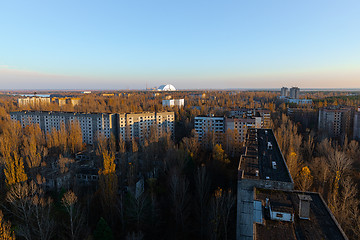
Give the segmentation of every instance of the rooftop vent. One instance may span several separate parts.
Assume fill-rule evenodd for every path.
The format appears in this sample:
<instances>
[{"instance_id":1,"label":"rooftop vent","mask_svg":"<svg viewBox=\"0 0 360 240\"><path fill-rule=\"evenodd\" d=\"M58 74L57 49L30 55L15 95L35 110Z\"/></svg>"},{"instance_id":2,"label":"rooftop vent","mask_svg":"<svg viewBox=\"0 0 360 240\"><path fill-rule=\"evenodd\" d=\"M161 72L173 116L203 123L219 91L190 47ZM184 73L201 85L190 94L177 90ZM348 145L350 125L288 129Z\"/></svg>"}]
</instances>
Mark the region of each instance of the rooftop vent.
<instances>
[{"instance_id":1,"label":"rooftop vent","mask_svg":"<svg viewBox=\"0 0 360 240\"><path fill-rule=\"evenodd\" d=\"M273 169L277 169L277 165L275 161L272 161L272 167Z\"/></svg>"},{"instance_id":2,"label":"rooftop vent","mask_svg":"<svg viewBox=\"0 0 360 240\"><path fill-rule=\"evenodd\" d=\"M299 200L300 200L299 205L299 218L302 219L310 219L310 204L312 200L311 196L308 195L298 194Z\"/></svg>"}]
</instances>

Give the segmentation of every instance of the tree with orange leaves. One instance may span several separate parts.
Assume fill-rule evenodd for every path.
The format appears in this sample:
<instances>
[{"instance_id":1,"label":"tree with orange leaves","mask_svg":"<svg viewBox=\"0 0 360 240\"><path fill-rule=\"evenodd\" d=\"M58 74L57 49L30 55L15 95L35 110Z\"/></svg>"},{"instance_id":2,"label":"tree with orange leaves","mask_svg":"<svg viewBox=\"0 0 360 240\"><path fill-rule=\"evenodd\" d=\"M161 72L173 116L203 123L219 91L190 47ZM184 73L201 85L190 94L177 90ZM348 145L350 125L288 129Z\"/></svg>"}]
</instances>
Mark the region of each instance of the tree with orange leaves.
<instances>
[{"instance_id":1,"label":"tree with orange leaves","mask_svg":"<svg viewBox=\"0 0 360 240\"><path fill-rule=\"evenodd\" d=\"M15 236L13 231L11 229L11 223L4 220L3 218L3 214L1 210L0 211L0 239L3 240L15 240Z\"/></svg>"},{"instance_id":2,"label":"tree with orange leaves","mask_svg":"<svg viewBox=\"0 0 360 240\"><path fill-rule=\"evenodd\" d=\"M28 178L26 173L25 173L23 160L15 150L11 155L10 158L5 159L5 167L4 171L6 179L6 183L9 185L14 185L12 184L23 182L27 180Z\"/></svg>"},{"instance_id":3,"label":"tree with orange leaves","mask_svg":"<svg viewBox=\"0 0 360 240\"><path fill-rule=\"evenodd\" d=\"M115 161L115 155L107 150L102 150L103 164L103 168L99 170L99 182L101 194L101 198L102 206L104 211L104 215L107 218L108 222L113 222L112 220L113 216L114 218L117 201L117 197L118 181L117 176L115 171L116 167Z\"/></svg>"}]
</instances>

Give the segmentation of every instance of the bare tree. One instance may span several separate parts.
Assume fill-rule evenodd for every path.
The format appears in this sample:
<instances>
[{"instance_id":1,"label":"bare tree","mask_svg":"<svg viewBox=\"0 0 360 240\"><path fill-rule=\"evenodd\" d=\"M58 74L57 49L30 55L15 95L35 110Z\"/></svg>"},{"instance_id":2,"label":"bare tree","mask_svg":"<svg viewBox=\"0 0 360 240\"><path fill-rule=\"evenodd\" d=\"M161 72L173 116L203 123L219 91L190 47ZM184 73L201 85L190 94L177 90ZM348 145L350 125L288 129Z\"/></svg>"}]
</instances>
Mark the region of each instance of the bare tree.
<instances>
[{"instance_id":1,"label":"bare tree","mask_svg":"<svg viewBox=\"0 0 360 240\"><path fill-rule=\"evenodd\" d=\"M327 157L327 160L333 172L337 172L342 176L344 172L350 168L352 163L352 161L351 159L347 157L345 153L338 150L336 150L330 152Z\"/></svg>"},{"instance_id":2,"label":"bare tree","mask_svg":"<svg viewBox=\"0 0 360 240\"><path fill-rule=\"evenodd\" d=\"M51 206L52 200L49 198L45 198L43 190L38 187L34 181L32 181L29 183L25 182L16 184L12 186L7 195L7 200L10 204L12 208L12 212L15 216L17 220L18 224L17 233L21 236L28 240L35 239L47 240L51 238L54 228L54 222L50 216Z\"/></svg>"},{"instance_id":3,"label":"bare tree","mask_svg":"<svg viewBox=\"0 0 360 240\"><path fill-rule=\"evenodd\" d=\"M148 198L147 194L144 193L140 195L140 196L136 198L133 194L129 193L127 199L128 200L126 206L126 215L129 221L129 222L134 224L138 233L141 229L141 226L144 224L149 212L150 208L150 202Z\"/></svg>"},{"instance_id":4,"label":"bare tree","mask_svg":"<svg viewBox=\"0 0 360 240\"><path fill-rule=\"evenodd\" d=\"M50 213L51 211L52 199L50 198L46 198L43 196L39 195L35 195L32 200L34 207L33 216L36 226L34 229L35 237L36 235L38 239L43 240L47 240L51 239L54 229L54 221L51 217Z\"/></svg>"},{"instance_id":5,"label":"bare tree","mask_svg":"<svg viewBox=\"0 0 360 240\"><path fill-rule=\"evenodd\" d=\"M180 225L182 229L184 229L186 220L188 216L188 206L189 200L188 191L189 183L185 176L181 176L176 170L170 175L170 180L169 187L171 200L174 208L175 222L176 220L177 225Z\"/></svg>"},{"instance_id":6,"label":"bare tree","mask_svg":"<svg viewBox=\"0 0 360 240\"><path fill-rule=\"evenodd\" d=\"M235 199L236 199L234 195L230 189L228 191L224 191L219 187L215 192L213 197L211 201L210 214L211 229L212 231L211 235L211 239L228 239L228 228L231 211L235 204Z\"/></svg>"},{"instance_id":7,"label":"bare tree","mask_svg":"<svg viewBox=\"0 0 360 240\"><path fill-rule=\"evenodd\" d=\"M200 225L200 232L201 238L203 238L205 234L206 230L206 226L205 222L207 218L207 213L209 197L210 189L210 182L206 169L205 165L202 165L202 166L198 168L195 174L195 182L197 210L196 211L198 214Z\"/></svg>"},{"instance_id":8,"label":"bare tree","mask_svg":"<svg viewBox=\"0 0 360 240\"><path fill-rule=\"evenodd\" d=\"M74 192L70 190L69 191L65 193L62 199L62 203L66 210L69 216L69 220L70 224L65 224L65 227L69 228L69 231L70 239L75 240L75 239L79 239L84 222L84 218L83 213L78 205L78 199Z\"/></svg>"}]
</instances>

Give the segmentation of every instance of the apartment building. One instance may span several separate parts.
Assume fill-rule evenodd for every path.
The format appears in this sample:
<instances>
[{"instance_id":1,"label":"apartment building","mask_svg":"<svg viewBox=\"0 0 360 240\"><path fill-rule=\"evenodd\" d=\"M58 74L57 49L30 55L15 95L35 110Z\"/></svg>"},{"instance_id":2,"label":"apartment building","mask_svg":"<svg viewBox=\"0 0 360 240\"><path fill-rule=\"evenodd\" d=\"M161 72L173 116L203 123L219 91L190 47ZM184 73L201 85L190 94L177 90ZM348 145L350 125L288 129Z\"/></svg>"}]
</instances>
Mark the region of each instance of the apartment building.
<instances>
[{"instance_id":1,"label":"apartment building","mask_svg":"<svg viewBox=\"0 0 360 240\"><path fill-rule=\"evenodd\" d=\"M156 120L156 116L154 112L151 112L147 113L134 113L126 114L126 140L128 141L132 141L132 139L140 140L144 140L146 138L150 135L151 127L155 125Z\"/></svg>"},{"instance_id":2,"label":"apartment building","mask_svg":"<svg viewBox=\"0 0 360 240\"><path fill-rule=\"evenodd\" d=\"M49 133L54 129L59 130L63 125L68 126L75 122L79 123L82 133L83 141L88 144L92 144L97 141L98 137L110 138L112 134L118 139L122 139L126 141L138 140L141 141L150 135L151 129L152 128L157 131L158 137L170 132L173 137L174 131L174 112L166 112L154 113L156 112L142 113L114 114L100 113L84 113L62 112L50 112L28 111L24 111L20 112L14 112L10 113L11 119L19 121L22 126L24 127L31 124L38 124L45 133Z\"/></svg>"},{"instance_id":3,"label":"apartment building","mask_svg":"<svg viewBox=\"0 0 360 240\"><path fill-rule=\"evenodd\" d=\"M212 132L215 134L216 141L217 143L221 143L221 139L222 135L225 131L225 117L221 116L196 116L194 120L194 125L197 136L199 141L201 142L207 133Z\"/></svg>"},{"instance_id":4,"label":"apartment building","mask_svg":"<svg viewBox=\"0 0 360 240\"><path fill-rule=\"evenodd\" d=\"M173 137L174 130L174 126L175 120L174 112L159 112L157 113L156 114L156 128L158 132L158 136L163 136L164 134L171 133Z\"/></svg>"},{"instance_id":5,"label":"apartment building","mask_svg":"<svg viewBox=\"0 0 360 240\"><path fill-rule=\"evenodd\" d=\"M247 132L249 128L261 128L262 126L262 122L260 117L257 117L253 118L226 118L225 121L225 131L231 130L234 131L235 135L235 139L236 143L241 143L245 141L245 139Z\"/></svg>"},{"instance_id":6,"label":"apartment building","mask_svg":"<svg viewBox=\"0 0 360 240\"><path fill-rule=\"evenodd\" d=\"M132 141L132 139L142 141L147 138L151 135L152 131L156 131L157 136L162 136L169 132L173 137L174 133L174 123L175 121L174 112L147 112L143 113L130 113L125 115L126 121L126 141Z\"/></svg>"},{"instance_id":7,"label":"apartment building","mask_svg":"<svg viewBox=\"0 0 360 240\"><path fill-rule=\"evenodd\" d=\"M318 128L323 137L337 138L340 140L344 139L345 135L350 136L352 129L351 130L352 120L351 118L352 114L352 109L343 107L329 107L327 108L323 108L319 109Z\"/></svg>"},{"instance_id":8,"label":"apartment building","mask_svg":"<svg viewBox=\"0 0 360 240\"><path fill-rule=\"evenodd\" d=\"M292 87L291 89L290 87L290 98L295 99L299 99L300 92L300 88L296 87Z\"/></svg>"},{"instance_id":9,"label":"apartment building","mask_svg":"<svg viewBox=\"0 0 360 240\"><path fill-rule=\"evenodd\" d=\"M289 95L289 89L286 87L282 87L281 90L281 97L288 97Z\"/></svg>"},{"instance_id":10,"label":"apartment building","mask_svg":"<svg viewBox=\"0 0 360 240\"><path fill-rule=\"evenodd\" d=\"M166 100L162 100L162 106L165 107L175 107L173 106L180 107L184 107L184 99L164 99Z\"/></svg>"},{"instance_id":11,"label":"apartment building","mask_svg":"<svg viewBox=\"0 0 360 240\"><path fill-rule=\"evenodd\" d=\"M127 134L127 130L126 125L127 127L126 120L126 114L124 113L120 114L118 114L118 120L117 118L118 124L118 139L122 139L123 141L127 141L127 137L126 132Z\"/></svg>"},{"instance_id":12,"label":"apartment building","mask_svg":"<svg viewBox=\"0 0 360 240\"><path fill-rule=\"evenodd\" d=\"M237 108L228 112L228 117L245 118L249 118L260 117L261 119L261 128L268 128L270 127L271 119L271 111L267 109L253 109L241 108Z\"/></svg>"},{"instance_id":13,"label":"apartment building","mask_svg":"<svg viewBox=\"0 0 360 240\"><path fill-rule=\"evenodd\" d=\"M51 102L55 103L59 105L61 107L65 105L70 104L73 106L75 106L79 104L80 102L80 98L68 97L52 97L51 100Z\"/></svg>"},{"instance_id":14,"label":"apartment building","mask_svg":"<svg viewBox=\"0 0 360 240\"><path fill-rule=\"evenodd\" d=\"M34 97L30 97L18 98L17 102L19 107L28 106L38 106L46 104L50 104L51 100L49 97L42 97L32 96Z\"/></svg>"},{"instance_id":15,"label":"apartment building","mask_svg":"<svg viewBox=\"0 0 360 240\"><path fill-rule=\"evenodd\" d=\"M270 125L270 110L241 109L237 109L229 112L227 117L219 116L201 116L195 117L194 122L194 126L198 137L198 141L202 141L204 136L209 132L213 132L215 134L216 142L219 143L223 143L222 133L226 133L228 131L233 131L235 135L234 137L235 143L239 144L244 142L248 129L253 128L262 128L266 127Z\"/></svg>"},{"instance_id":16,"label":"apartment building","mask_svg":"<svg viewBox=\"0 0 360 240\"><path fill-rule=\"evenodd\" d=\"M62 125L69 126L70 124L78 122L82 132L83 141L88 144L92 144L96 141L99 136L103 136L109 138L112 134L116 134L117 127L116 122L116 114L94 113L82 113L60 112L55 112L24 111L20 112L14 112L10 113L11 119L19 121L22 126L24 127L31 124L38 124L42 130L46 133L50 133L53 129L60 130Z\"/></svg>"},{"instance_id":17,"label":"apartment building","mask_svg":"<svg viewBox=\"0 0 360 240\"><path fill-rule=\"evenodd\" d=\"M359 106L356 112L355 111L354 120L354 124L353 135L354 139L359 140L360 140L360 108Z\"/></svg>"}]
</instances>

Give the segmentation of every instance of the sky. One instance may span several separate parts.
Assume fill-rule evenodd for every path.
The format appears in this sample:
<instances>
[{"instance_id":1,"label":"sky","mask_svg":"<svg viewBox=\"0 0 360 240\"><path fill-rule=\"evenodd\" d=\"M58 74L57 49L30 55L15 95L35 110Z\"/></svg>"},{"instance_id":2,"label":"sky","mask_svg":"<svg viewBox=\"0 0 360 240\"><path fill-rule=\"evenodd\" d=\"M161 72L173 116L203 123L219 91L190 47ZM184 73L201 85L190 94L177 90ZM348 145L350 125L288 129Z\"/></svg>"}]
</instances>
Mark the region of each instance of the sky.
<instances>
[{"instance_id":1,"label":"sky","mask_svg":"<svg viewBox=\"0 0 360 240\"><path fill-rule=\"evenodd\" d=\"M278 0L216 0L156 0L98 1L64 0L58 1L14 0L0 2L0 89L142 89L170 83L179 89L232 88L275 88L297 86L304 88L360 88L360 0L304 0L300 1Z\"/></svg>"}]
</instances>

